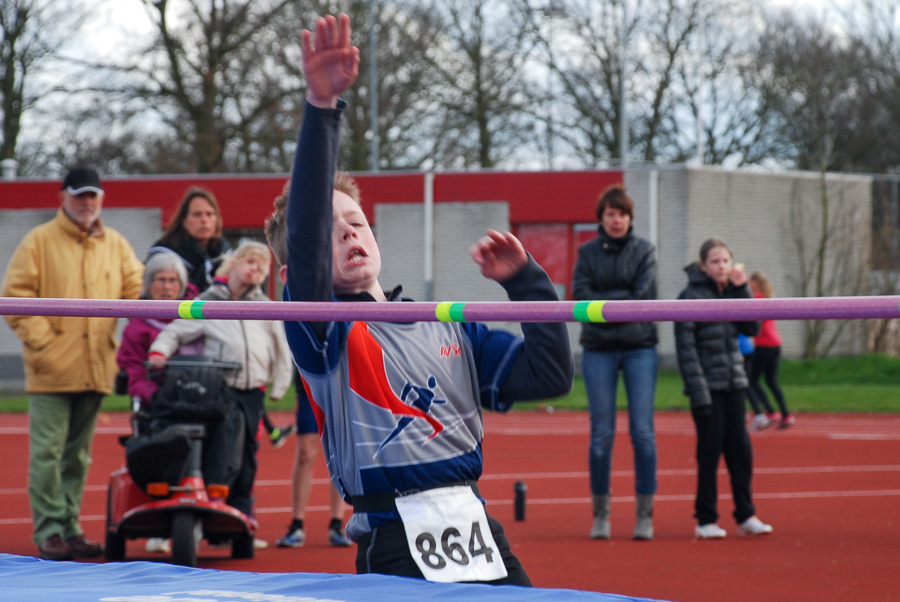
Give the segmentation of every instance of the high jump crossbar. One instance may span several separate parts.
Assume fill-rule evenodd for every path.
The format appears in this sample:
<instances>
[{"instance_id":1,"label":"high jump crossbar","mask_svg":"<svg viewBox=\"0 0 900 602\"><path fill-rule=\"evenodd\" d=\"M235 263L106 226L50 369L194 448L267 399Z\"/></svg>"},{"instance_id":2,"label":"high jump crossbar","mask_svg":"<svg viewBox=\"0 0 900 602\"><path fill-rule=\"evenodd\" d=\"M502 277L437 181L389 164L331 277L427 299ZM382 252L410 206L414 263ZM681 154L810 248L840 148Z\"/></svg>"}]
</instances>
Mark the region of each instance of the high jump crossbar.
<instances>
[{"instance_id":1,"label":"high jump crossbar","mask_svg":"<svg viewBox=\"0 0 900 602\"><path fill-rule=\"evenodd\" d=\"M340 321L407 322L429 321L462 322L472 321L551 322L751 321L756 320L883 319L900 318L900 296L851 296L842 297L681 300L612 301L426 302L278 302L125 300L0 297L0 315L107 317L119 318L280 320L287 321Z\"/></svg>"}]
</instances>

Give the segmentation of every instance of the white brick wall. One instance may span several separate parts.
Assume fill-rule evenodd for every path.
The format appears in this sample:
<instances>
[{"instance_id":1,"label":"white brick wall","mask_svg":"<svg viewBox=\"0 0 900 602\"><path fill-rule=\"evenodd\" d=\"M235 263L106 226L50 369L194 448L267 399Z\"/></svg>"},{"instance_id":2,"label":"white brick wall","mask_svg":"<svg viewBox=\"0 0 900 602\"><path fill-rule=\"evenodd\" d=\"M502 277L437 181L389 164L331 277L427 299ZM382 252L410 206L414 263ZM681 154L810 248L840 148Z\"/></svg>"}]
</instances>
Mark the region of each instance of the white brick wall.
<instances>
[{"instance_id":1,"label":"white brick wall","mask_svg":"<svg viewBox=\"0 0 900 602\"><path fill-rule=\"evenodd\" d=\"M810 239L818 229L819 203L822 197L820 175L812 173L766 173L744 170L728 170L711 167L656 167L659 179L658 202L659 299L675 299L687 282L682 268L696 259L701 243L710 236L720 236L730 244L736 261L745 263L748 271L763 270L772 281L777 297L801 296L797 283L800 261L795 242L800 229L791 219L791 209L801 203L805 209L803 221L805 234ZM867 272L871 210L871 177L830 174L826 180L832 218L844 207L855 211L854 222L844 226L844 236L854 239L851 253L853 262ZM649 180L653 167L629 169L624 180L636 204L635 228L638 235L646 236L649 226L641 226L647 220ZM864 321L853 321L847 328L833 353L857 353L865 350ZM778 325L784 340L784 349L787 356L799 356L803 348L803 321L781 321ZM673 329L671 324L660 324L660 352L670 366L674 355ZM839 294L863 294L845 286Z\"/></svg>"}]
</instances>

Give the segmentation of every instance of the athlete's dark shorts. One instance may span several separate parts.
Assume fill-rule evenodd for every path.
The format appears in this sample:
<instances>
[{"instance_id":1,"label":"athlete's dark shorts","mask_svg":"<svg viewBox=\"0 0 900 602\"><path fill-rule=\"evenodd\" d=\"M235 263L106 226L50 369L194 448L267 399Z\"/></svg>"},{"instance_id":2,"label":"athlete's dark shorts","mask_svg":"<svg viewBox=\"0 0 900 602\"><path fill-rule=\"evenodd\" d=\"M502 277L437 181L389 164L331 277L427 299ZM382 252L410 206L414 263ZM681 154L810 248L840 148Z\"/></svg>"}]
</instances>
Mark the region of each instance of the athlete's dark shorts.
<instances>
[{"instance_id":1,"label":"athlete's dark shorts","mask_svg":"<svg viewBox=\"0 0 900 602\"><path fill-rule=\"evenodd\" d=\"M301 383L298 382L297 397L296 424L296 431L298 435L307 434L318 434L318 429L317 422L309 400Z\"/></svg>"}]
</instances>

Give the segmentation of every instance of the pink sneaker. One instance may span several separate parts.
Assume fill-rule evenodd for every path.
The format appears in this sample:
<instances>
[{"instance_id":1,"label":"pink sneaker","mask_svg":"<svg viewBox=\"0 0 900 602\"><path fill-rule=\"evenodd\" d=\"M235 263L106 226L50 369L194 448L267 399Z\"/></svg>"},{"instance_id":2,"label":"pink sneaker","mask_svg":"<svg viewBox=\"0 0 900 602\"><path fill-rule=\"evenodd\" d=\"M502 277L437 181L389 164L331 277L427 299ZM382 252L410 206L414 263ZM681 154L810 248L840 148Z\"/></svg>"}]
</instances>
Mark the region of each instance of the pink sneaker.
<instances>
[{"instance_id":1,"label":"pink sneaker","mask_svg":"<svg viewBox=\"0 0 900 602\"><path fill-rule=\"evenodd\" d=\"M789 415L781 420L778 429L786 429L791 427L795 425L796 420L794 415Z\"/></svg>"}]
</instances>

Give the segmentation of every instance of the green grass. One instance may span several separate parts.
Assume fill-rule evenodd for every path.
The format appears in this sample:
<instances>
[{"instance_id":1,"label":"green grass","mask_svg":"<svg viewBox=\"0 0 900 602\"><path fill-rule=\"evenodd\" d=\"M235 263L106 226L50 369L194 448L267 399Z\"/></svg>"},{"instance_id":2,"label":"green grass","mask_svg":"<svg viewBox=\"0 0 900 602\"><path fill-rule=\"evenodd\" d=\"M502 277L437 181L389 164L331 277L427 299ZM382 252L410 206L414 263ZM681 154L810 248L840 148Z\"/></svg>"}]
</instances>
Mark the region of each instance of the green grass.
<instances>
[{"instance_id":1,"label":"green grass","mask_svg":"<svg viewBox=\"0 0 900 602\"><path fill-rule=\"evenodd\" d=\"M900 413L900 358L878 355L865 355L852 357L830 358L822 360L785 360L781 362L780 381L791 412L852 413ZM687 410L690 404L682 392L682 381L679 374L673 371L661 371L658 378L656 400L656 410ZM519 408L533 406L537 403L553 406L557 409L587 409L587 399L583 380L577 376L570 395L552 400L519 404ZM620 379L617 406L623 410L626 406L625 393Z\"/></svg>"},{"instance_id":2,"label":"green grass","mask_svg":"<svg viewBox=\"0 0 900 602\"><path fill-rule=\"evenodd\" d=\"M878 355L864 355L820 360L784 360L781 365L780 381L791 410L803 413L818 412L841 413L900 413L900 358ZM689 408L687 399L682 393L682 381L677 372L661 371L658 380L656 402L657 410L685 410ZM587 398L582 377L576 377L572 391L566 396L546 401L521 403L515 407L525 409L544 404L561 410L570 409L587 409ZM0 394L0 413L28 411L26 395ZM102 407L105 412L130 411L130 402L126 396L111 395L105 398ZM294 409L294 392L292 388L279 403L267 400L266 407L271 411ZM623 410L626 406L624 391L620 381L618 404Z\"/></svg>"},{"instance_id":3,"label":"green grass","mask_svg":"<svg viewBox=\"0 0 900 602\"><path fill-rule=\"evenodd\" d=\"M27 395L5 393L0 392L0 413L10 413L27 412ZM104 399L101 406L101 411L112 412L125 412L131 410L130 397L123 395L108 395ZM292 384L283 399L277 402L266 399L266 408L271 411L295 411L295 391Z\"/></svg>"}]
</instances>

